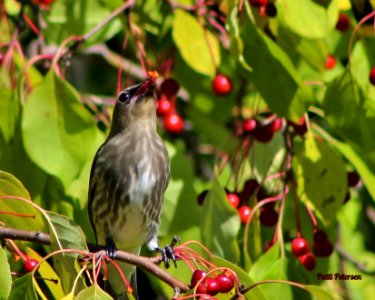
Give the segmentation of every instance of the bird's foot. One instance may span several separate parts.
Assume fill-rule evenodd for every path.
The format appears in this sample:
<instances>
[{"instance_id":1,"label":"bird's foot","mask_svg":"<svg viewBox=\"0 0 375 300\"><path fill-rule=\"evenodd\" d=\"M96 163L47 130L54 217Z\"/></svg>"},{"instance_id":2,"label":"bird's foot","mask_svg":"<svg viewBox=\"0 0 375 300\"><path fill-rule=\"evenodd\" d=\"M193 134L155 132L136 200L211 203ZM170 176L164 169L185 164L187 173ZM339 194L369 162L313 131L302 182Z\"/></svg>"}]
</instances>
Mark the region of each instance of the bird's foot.
<instances>
[{"instance_id":1,"label":"bird's foot","mask_svg":"<svg viewBox=\"0 0 375 300\"><path fill-rule=\"evenodd\" d=\"M115 257L115 254L117 250L115 243L112 238L107 238L106 241L106 248L107 256L112 259L116 258Z\"/></svg>"},{"instance_id":2,"label":"bird's foot","mask_svg":"<svg viewBox=\"0 0 375 300\"><path fill-rule=\"evenodd\" d=\"M180 238L176 235L174 235L172 239L171 243L163 248L157 248L156 250L160 252L162 257L162 262L163 260L166 269L168 269L170 266L170 260L172 260L174 264L175 267L177 268L176 258L174 252L174 247L180 240Z\"/></svg>"}]
</instances>

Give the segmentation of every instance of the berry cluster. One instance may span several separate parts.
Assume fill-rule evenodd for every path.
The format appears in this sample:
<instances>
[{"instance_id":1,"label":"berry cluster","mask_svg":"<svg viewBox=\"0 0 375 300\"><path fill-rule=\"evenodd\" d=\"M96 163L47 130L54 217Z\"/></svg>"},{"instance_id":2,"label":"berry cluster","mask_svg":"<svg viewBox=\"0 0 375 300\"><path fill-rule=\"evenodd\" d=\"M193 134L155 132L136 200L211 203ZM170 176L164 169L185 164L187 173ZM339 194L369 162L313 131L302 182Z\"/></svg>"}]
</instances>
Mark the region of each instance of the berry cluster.
<instances>
[{"instance_id":1,"label":"berry cluster","mask_svg":"<svg viewBox=\"0 0 375 300\"><path fill-rule=\"evenodd\" d=\"M208 299L215 299L211 298L219 293L227 293L231 291L234 287L235 283L235 277L233 274L233 272L227 269L217 275L215 274L212 276L208 276L206 272L202 270L198 269L193 272L190 287L192 288L196 288L196 293L200 295L204 300L206 295L211 297L208 297Z\"/></svg>"},{"instance_id":2,"label":"berry cluster","mask_svg":"<svg viewBox=\"0 0 375 300\"><path fill-rule=\"evenodd\" d=\"M328 239L326 233L322 230L314 229L312 253L310 250L310 246L307 240L299 234L296 238L292 240L292 253L297 257L300 262L308 271L312 271L315 267L316 263L315 256L320 257L327 257L331 255L333 251L333 245Z\"/></svg>"},{"instance_id":3,"label":"berry cluster","mask_svg":"<svg viewBox=\"0 0 375 300\"><path fill-rule=\"evenodd\" d=\"M160 96L157 102L157 115L163 117L163 123L165 130L169 132L174 134L178 134L182 132L184 128L184 121L181 115L176 112L176 96L179 89L179 85L177 81L173 79L167 79L161 84L160 91Z\"/></svg>"}]
</instances>

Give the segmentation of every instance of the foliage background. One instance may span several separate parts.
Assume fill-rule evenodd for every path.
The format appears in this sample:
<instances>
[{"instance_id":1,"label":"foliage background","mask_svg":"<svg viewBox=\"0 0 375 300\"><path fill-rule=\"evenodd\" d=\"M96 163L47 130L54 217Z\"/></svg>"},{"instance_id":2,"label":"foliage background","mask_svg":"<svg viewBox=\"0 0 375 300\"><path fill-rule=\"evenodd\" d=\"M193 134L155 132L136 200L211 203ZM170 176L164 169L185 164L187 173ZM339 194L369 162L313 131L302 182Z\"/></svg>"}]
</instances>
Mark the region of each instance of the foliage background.
<instances>
[{"instance_id":1,"label":"foliage background","mask_svg":"<svg viewBox=\"0 0 375 300\"><path fill-rule=\"evenodd\" d=\"M245 0L240 13L237 1L215 1L215 6L204 6L189 13L185 8L194 5L193 1L137 1L130 13L123 13L86 40L58 63L55 55L66 39L85 34L124 3L120 0L56 0L50 6L38 7L39 23L29 5L24 11L39 27L41 33L36 36L20 13L20 4L12 0L1 1L0 51L2 62L0 73L0 169L13 175L1 173L0 194L24 196L45 209L65 216L81 227L88 242L95 242L87 214L87 191L89 172L93 156L108 131L112 106L118 83L118 69L122 68L122 88L145 77L142 62L150 69L156 69L164 76L176 79L181 87L176 109L184 117L186 130L180 135L172 135L164 130L160 119L160 132L167 145L171 160L171 181L166 194L160 234L161 244L166 244L176 232L183 241L199 240L214 253L240 267L246 282L274 279L285 279L322 287L327 293L311 295L287 285L271 284L257 287L258 299L340 298L353 299L369 299L374 293L374 261L375 137L375 87L370 84L367 76L375 62L374 27L363 24L350 44L354 27L365 14L357 15L358 1L279 0L274 3L279 11L275 18L262 17ZM318 259L315 271L307 272L290 253L290 240L297 234L291 194L287 196L282 229L285 235L286 256L276 246L264 254L263 244L273 237L274 229L261 228L255 219L247 236L234 209L226 201L224 189L240 189L247 178L254 177L260 181L268 175L281 171L285 149L282 134L278 132L269 144L255 143L240 172L228 163L219 173L217 164L223 152L233 159L242 154L237 145L241 139L233 134L233 120L248 117L267 110L294 121L309 110L309 132L304 138L296 138L294 166L300 199L314 209L321 226L354 260L365 264L365 272L335 253L328 258ZM19 262L14 262L9 252L1 250L0 263L6 272L0 276L0 299L6 299L11 289L10 271L22 270ZM218 70L233 80L233 91L228 97L218 97L213 92L210 83ZM23 229L48 230L46 223L0 215L0 219L5 225ZM355 169L360 175L364 185L351 192L351 200L344 206L340 205L347 189L346 171ZM142 284L152 286L153 294L144 297L171 296L172 290L155 277L141 274ZM318 281L316 273L362 274L362 281ZM352 20L352 29L344 33L334 30L340 11L345 11ZM1 199L0 210L30 213L31 206ZM27 289L33 278L28 274L14 281L11 298ZM209 21L211 8L225 17L225 33L218 31ZM311 241L312 227L308 216L301 209L301 223L304 235ZM52 250L33 244L19 243L30 256L33 249L43 256ZM43 292L54 297L70 294L57 288L42 285ZM334 69L325 70L325 62L329 53L338 58ZM197 195L206 189L211 190L202 207L197 204ZM183 269L170 271L188 282L192 273ZM323 197L331 192L334 200L327 208L322 205ZM328 168L329 176L322 181L319 167ZM70 281L69 272L61 277L62 281ZM244 240L249 239L245 249Z\"/></svg>"}]
</instances>

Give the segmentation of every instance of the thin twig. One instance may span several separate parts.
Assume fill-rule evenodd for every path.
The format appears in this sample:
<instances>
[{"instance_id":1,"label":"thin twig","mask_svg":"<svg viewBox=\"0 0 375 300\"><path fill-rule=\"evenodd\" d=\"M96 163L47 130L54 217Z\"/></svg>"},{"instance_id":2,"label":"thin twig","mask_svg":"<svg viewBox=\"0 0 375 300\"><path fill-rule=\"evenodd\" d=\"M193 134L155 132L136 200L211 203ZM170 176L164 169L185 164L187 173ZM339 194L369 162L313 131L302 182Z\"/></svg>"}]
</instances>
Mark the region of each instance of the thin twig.
<instances>
[{"instance_id":1,"label":"thin twig","mask_svg":"<svg viewBox=\"0 0 375 300\"><path fill-rule=\"evenodd\" d=\"M172 287L180 289L182 292L186 292L190 290L188 285L175 278L157 265L162 261L161 255L150 257L139 256L134 254L119 250L116 250L115 255L116 259L139 267L153 274ZM0 239L6 239L19 240L33 242L47 245L51 245L51 240L48 234L36 231L30 231L22 230L6 227L0 227ZM91 252L96 252L98 256L106 256L107 252L104 246L100 246L95 244L87 244L88 248Z\"/></svg>"}]
</instances>

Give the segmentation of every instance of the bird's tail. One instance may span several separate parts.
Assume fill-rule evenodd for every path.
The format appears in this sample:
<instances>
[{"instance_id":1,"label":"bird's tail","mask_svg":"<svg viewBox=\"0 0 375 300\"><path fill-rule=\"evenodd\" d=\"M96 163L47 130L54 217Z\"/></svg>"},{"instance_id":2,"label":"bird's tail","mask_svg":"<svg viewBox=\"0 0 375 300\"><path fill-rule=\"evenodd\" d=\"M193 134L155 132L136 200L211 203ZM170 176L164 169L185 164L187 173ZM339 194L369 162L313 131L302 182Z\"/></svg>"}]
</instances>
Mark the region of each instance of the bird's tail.
<instances>
[{"instance_id":1,"label":"bird's tail","mask_svg":"<svg viewBox=\"0 0 375 300\"><path fill-rule=\"evenodd\" d=\"M110 263L109 265L108 263L108 281L110 286L111 292L115 298L116 299L120 296L126 294L126 291L127 287L126 287L122 278L120 274L114 266ZM135 266L120 261L116 261L116 262L119 266L124 274L128 282L130 283L130 279L135 270ZM139 255L141 247L136 247L138 248L128 249L120 249L127 252ZM120 297L120 299L124 299L122 298Z\"/></svg>"}]
</instances>

